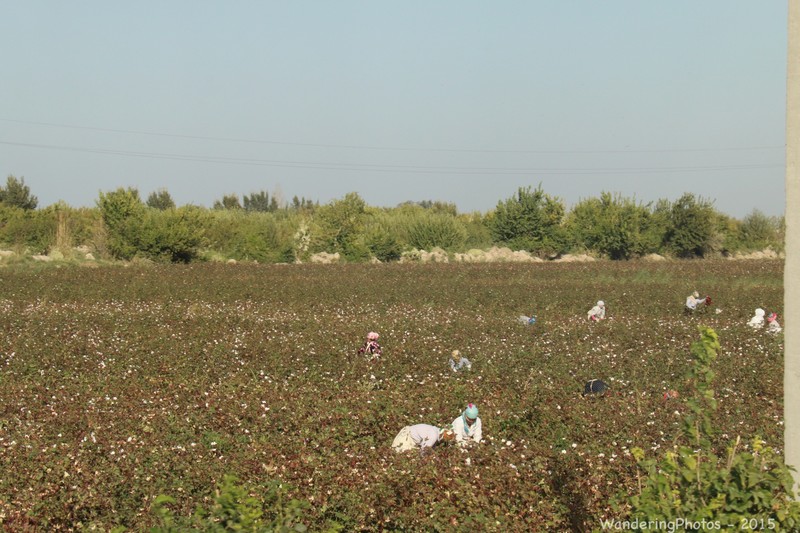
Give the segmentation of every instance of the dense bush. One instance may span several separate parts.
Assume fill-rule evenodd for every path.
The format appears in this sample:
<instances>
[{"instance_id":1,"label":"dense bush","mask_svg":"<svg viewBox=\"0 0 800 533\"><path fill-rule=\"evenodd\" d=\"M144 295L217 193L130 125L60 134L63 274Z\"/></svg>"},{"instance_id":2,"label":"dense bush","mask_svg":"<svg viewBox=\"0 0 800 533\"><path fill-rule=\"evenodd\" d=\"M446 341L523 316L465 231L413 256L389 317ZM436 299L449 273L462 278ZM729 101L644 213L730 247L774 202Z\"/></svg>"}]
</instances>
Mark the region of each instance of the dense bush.
<instances>
[{"instance_id":1,"label":"dense bush","mask_svg":"<svg viewBox=\"0 0 800 533\"><path fill-rule=\"evenodd\" d=\"M563 202L544 193L540 185L535 191L529 188L520 188L515 196L504 201L499 202L490 223L490 229L496 242L507 245L515 249L531 251L543 255L557 254L568 250L566 235L561 225L565 212Z\"/></svg>"},{"instance_id":2,"label":"dense bush","mask_svg":"<svg viewBox=\"0 0 800 533\"><path fill-rule=\"evenodd\" d=\"M137 242L147 208L142 202L139 196L138 190L130 188L119 188L114 191L106 193L101 192L97 203L107 230L107 247L113 257L119 259L132 259L138 251Z\"/></svg>"},{"instance_id":3,"label":"dense bush","mask_svg":"<svg viewBox=\"0 0 800 533\"><path fill-rule=\"evenodd\" d=\"M383 262L395 261L399 259L403 251L403 247L395 236L388 230L381 226L375 225L366 233L365 240L367 246L372 256Z\"/></svg>"},{"instance_id":4,"label":"dense bush","mask_svg":"<svg viewBox=\"0 0 800 533\"><path fill-rule=\"evenodd\" d=\"M205 533L239 531L257 533L280 533L303 532L308 529L302 522L304 510L308 508L308 502L286 497L285 490L280 483L270 483L258 497L250 495L247 487L241 484L235 476L226 475L216 491L211 508L199 507L190 518L177 516L167 507L177 501L171 496L161 495L155 499L153 509L161 524L151 529L151 533L178 533L188 531L207 532Z\"/></svg>"},{"instance_id":5,"label":"dense bush","mask_svg":"<svg viewBox=\"0 0 800 533\"><path fill-rule=\"evenodd\" d=\"M357 193L349 193L342 199L333 201L329 204L320 207L315 210L314 217L315 229L312 233L312 250L339 253L347 257L362 258L369 255L368 250L359 240L364 228L366 215L366 204Z\"/></svg>"},{"instance_id":6,"label":"dense bush","mask_svg":"<svg viewBox=\"0 0 800 533\"><path fill-rule=\"evenodd\" d=\"M250 260L261 262L306 262L317 252L337 253L349 262L392 261L412 249L457 252L501 246L528 251L540 257L553 257L568 252L587 252L612 259L628 259L653 253L686 258L718 256L767 249L783 251L784 219L766 217L756 210L740 221L715 211L710 202L687 192L674 202L663 199L647 206L615 193L603 192L600 197L581 200L567 213L563 201L545 194L541 186L534 190L525 186L488 213L459 214L454 204L439 201L405 202L393 208L370 208L356 192L322 206L296 197L285 207L263 190L243 196L244 207L237 194L229 194L214 203L214 209L192 208L192 216L175 218L181 227L171 232L162 226L163 217L148 213L148 209L177 212L170 194L164 188L153 193L142 203L137 190L128 188L100 194L96 209L73 209L62 202L38 211L0 202L0 243L37 253L83 245L103 257L127 260L138 257L178 261L198 258ZM11 176L8 189L19 190L24 185ZM188 251L171 252L183 246L188 243ZM189 221L197 227L185 227Z\"/></svg>"},{"instance_id":7,"label":"dense bush","mask_svg":"<svg viewBox=\"0 0 800 533\"><path fill-rule=\"evenodd\" d=\"M412 222L408 230L408 241L410 246L417 249L430 250L437 247L446 250L460 250L463 246L466 239L466 232L457 218L444 214L424 213Z\"/></svg>"},{"instance_id":8,"label":"dense bush","mask_svg":"<svg viewBox=\"0 0 800 533\"><path fill-rule=\"evenodd\" d=\"M144 214L140 226L135 233L135 245L137 254L152 260L164 262L179 262L186 263L190 262L198 257L199 249L203 241L202 224L202 212L197 208L189 206L176 209L159 210L150 208Z\"/></svg>"},{"instance_id":9,"label":"dense bush","mask_svg":"<svg viewBox=\"0 0 800 533\"><path fill-rule=\"evenodd\" d=\"M714 229L715 213L709 201L702 199L697 199L694 194L686 193L671 205L669 226L665 238L665 243L668 249L675 255L682 258L703 257L714 251L712 244L715 234Z\"/></svg>"},{"instance_id":10,"label":"dense bush","mask_svg":"<svg viewBox=\"0 0 800 533\"><path fill-rule=\"evenodd\" d=\"M0 203L0 241L4 245L27 251L34 254L45 254L55 245L56 235L56 218L50 213L43 211L35 211Z\"/></svg>"},{"instance_id":11,"label":"dense bush","mask_svg":"<svg viewBox=\"0 0 800 533\"><path fill-rule=\"evenodd\" d=\"M566 219L565 225L574 245L587 249L612 259L627 259L651 251L641 234L648 226L650 215L648 208L629 199L603 191L599 199L593 198L582 201L575 205Z\"/></svg>"},{"instance_id":12,"label":"dense bush","mask_svg":"<svg viewBox=\"0 0 800 533\"><path fill-rule=\"evenodd\" d=\"M252 260L262 262L286 262L289 255L293 258L293 234L298 223L295 216L284 213L247 212L243 210L219 210L211 212L211 216L207 217L206 229L207 245L210 249L220 252L227 257L239 260Z\"/></svg>"}]
</instances>

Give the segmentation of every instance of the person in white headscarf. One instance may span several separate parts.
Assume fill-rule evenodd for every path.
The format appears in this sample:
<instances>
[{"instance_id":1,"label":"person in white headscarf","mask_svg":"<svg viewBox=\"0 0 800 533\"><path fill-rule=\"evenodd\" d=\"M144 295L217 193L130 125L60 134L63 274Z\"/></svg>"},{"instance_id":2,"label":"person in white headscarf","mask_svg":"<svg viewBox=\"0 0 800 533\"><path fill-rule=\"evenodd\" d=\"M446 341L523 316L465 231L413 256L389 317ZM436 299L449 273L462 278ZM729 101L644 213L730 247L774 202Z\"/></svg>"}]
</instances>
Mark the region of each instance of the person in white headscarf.
<instances>
[{"instance_id":1,"label":"person in white headscarf","mask_svg":"<svg viewBox=\"0 0 800 533\"><path fill-rule=\"evenodd\" d=\"M763 327L764 321L765 313L764 309L758 308L755 311L755 315L748 321L747 325L754 329L759 329Z\"/></svg>"},{"instance_id":2,"label":"person in white headscarf","mask_svg":"<svg viewBox=\"0 0 800 533\"><path fill-rule=\"evenodd\" d=\"M426 424L417 424L402 428L394 440L392 446L395 451L399 453L414 449L418 449L423 450L427 448L431 448L438 443L451 442L455 438L454 431Z\"/></svg>"},{"instance_id":3,"label":"person in white headscarf","mask_svg":"<svg viewBox=\"0 0 800 533\"><path fill-rule=\"evenodd\" d=\"M706 297L700 298L699 293L696 291L687 297L685 304L685 309L687 313L694 312L697 308L698 305L710 303L710 298Z\"/></svg>"},{"instance_id":4,"label":"person in white headscarf","mask_svg":"<svg viewBox=\"0 0 800 533\"><path fill-rule=\"evenodd\" d=\"M596 322L604 319L606 311L604 301L601 300L588 312L587 317L590 321Z\"/></svg>"}]
</instances>

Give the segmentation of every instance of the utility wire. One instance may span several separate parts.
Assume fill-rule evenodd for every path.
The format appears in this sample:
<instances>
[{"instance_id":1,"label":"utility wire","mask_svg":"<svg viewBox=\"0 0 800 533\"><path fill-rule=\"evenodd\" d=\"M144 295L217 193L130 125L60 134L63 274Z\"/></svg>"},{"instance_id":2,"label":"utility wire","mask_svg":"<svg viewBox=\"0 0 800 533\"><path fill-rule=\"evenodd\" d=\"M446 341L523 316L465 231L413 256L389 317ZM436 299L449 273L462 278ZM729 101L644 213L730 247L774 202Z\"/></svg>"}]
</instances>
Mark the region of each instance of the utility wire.
<instances>
[{"instance_id":1,"label":"utility wire","mask_svg":"<svg viewBox=\"0 0 800 533\"><path fill-rule=\"evenodd\" d=\"M326 170L337 170L423 174L448 174L481 175L493 174L514 175L546 174L555 175L656 174L663 173L749 170L783 168L783 165L742 164L730 165L656 167L584 168L523 168L463 167L435 167L404 165L388 165L345 163L319 163L304 161L272 160L210 156L117 150L111 149L73 147L68 146L0 141L0 145L73 152L143 158L215 163L290 168L304 168Z\"/></svg>"},{"instance_id":2,"label":"utility wire","mask_svg":"<svg viewBox=\"0 0 800 533\"><path fill-rule=\"evenodd\" d=\"M118 133L175 138L214 141L291 146L347 149L416 152L488 153L566 154L607 154L630 153L686 153L775 150L784 150L785 146L760 146L715 148L640 149L592 150L530 150L454 148L420 148L362 145L350 145L309 143L206 136L178 134L146 131L105 128L45 122L28 121L0 118L0 122L83 130L114 133Z\"/></svg>"}]
</instances>

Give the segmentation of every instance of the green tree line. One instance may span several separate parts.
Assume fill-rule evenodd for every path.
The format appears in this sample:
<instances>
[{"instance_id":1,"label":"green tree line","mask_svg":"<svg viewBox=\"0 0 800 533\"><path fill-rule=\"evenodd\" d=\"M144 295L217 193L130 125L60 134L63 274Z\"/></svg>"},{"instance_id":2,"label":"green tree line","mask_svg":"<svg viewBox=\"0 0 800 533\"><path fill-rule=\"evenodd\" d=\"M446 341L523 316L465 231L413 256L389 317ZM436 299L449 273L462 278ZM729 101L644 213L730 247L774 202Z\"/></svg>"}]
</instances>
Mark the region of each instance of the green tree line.
<instances>
[{"instance_id":1,"label":"green tree line","mask_svg":"<svg viewBox=\"0 0 800 533\"><path fill-rule=\"evenodd\" d=\"M452 253L497 246L526 251L543 258L554 258L567 253L583 253L621 261L652 254L681 258L701 258L767 249L783 251L784 218L768 217L756 209L739 221L716 210L711 201L686 192L678 200L644 203L605 191L597 198L582 199L568 210L563 200L545 193L542 188L522 187L487 213L459 213L454 204L437 201L405 202L391 208L370 207L355 191L324 205L299 197L285 203L261 190L242 197L227 193L210 208L189 205L177 207L167 189L158 189L143 200L138 190L128 187L100 193L94 208L73 208L62 202L37 210L38 201L22 178L9 175L5 186L0 186L0 245L22 253L47 254L56 250L65 254L79 246L100 258L123 260L141 258L162 262L184 262L227 259L279 262L305 261L318 252L336 253L349 262L398 260L405 251L441 249Z\"/></svg>"}]
</instances>

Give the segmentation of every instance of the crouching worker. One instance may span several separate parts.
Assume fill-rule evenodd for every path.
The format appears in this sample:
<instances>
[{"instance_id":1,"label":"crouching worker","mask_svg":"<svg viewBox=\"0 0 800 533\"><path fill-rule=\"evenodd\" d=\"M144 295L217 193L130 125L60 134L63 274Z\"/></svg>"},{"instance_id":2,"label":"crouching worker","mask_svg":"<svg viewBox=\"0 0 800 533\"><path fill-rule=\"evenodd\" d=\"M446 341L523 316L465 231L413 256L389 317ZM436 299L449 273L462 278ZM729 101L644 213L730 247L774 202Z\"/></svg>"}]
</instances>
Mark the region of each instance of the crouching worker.
<instances>
[{"instance_id":1,"label":"crouching worker","mask_svg":"<svg viewBox=\"0 0 800 533\"><path fill-rule=\"evenodd\" d=\"M695 292L687 297L685 304L684 312L688 314L692 313L697 310L698 306L705 305L710 305L712 299L708 296L700 298L699 294L696 290Z\"/></svg>"},{"instance_id":2,"label":"crouching worker","mask_svg":"<svg viewBox=\"0 0 800 533\"><path fill-rule=\"evenodd\" d=\"M777 319L777 313L772 313L767 317L768 327L767 333L771 334L775 334L780 333L782 329Z\"/></svg>"},{"instance_id":3,"label":"crouching worker","mask_svg":"<svg viewBox=\"0 0 800 533\"><path fill-rule=\"evenodd\" d=\"M453 441L455 437L453 431L426 424L415 424L417 425L403 427L394 440L392 444L393 449L399 453L414 449L422 450L426 448L431 448L438 443L449 442Z\"/></svg>"},{"instance_id":4,"label":"crouching worker","mask_svg":"<svg viewBox=\"0 0 800 533\"><path fill-rule=\"evenodd\" d=\"M378 343L379 334L375 332L369 332L366 340L363 346L357 352L366 356L367 358L372 360L379 359L382 354L381 346Z\"/></svg>"},{"instance_id":5,"label":"crouching worker","mask_svg":"<svg viewBox=\"0 0 800 533\"><path fill-rule=\"evenodd\" d=\"M602 301L598 301L596 305L590 309L587 315L588 320L595 322L605 319L606 311L604 301L600 300Z\"/></svg>"},{"instance_id":6,"label":"crouching worker","mask_svg":"<svg viewBox=\"0 0 800 533\"><path fill-rule=\"evenodd\" d=\"M457 372L461 370L471 370L471 363L466 357L462 357L459 350L453 350L449 363L450 367L453 372Z\"/></svg>"},{"instance_id":7,"label":"crouching worker","mask_svg":"<svg viewBox=\"0 0 800 533\"><path fill-rule=\"evenodd\" d=\"M759 329L763 327L764 321L765 313L764 309L760 308L756 308L754 316L748 321L747 325L754 329Z\"/></svg>"},{"instance_id":8,"label":"crouching worker","mask_svg":"<svg viewBox=\"0 0 800 533\"><path fill-rule=\"evenodd\" d=\"M481 420L478 416L478 409L474 404L470 403L458 418L453 421L452 426L455 436L456 444L460 446L465 446L479 443L482 438L482 425Z\"/></svg>"}]
</instances>

